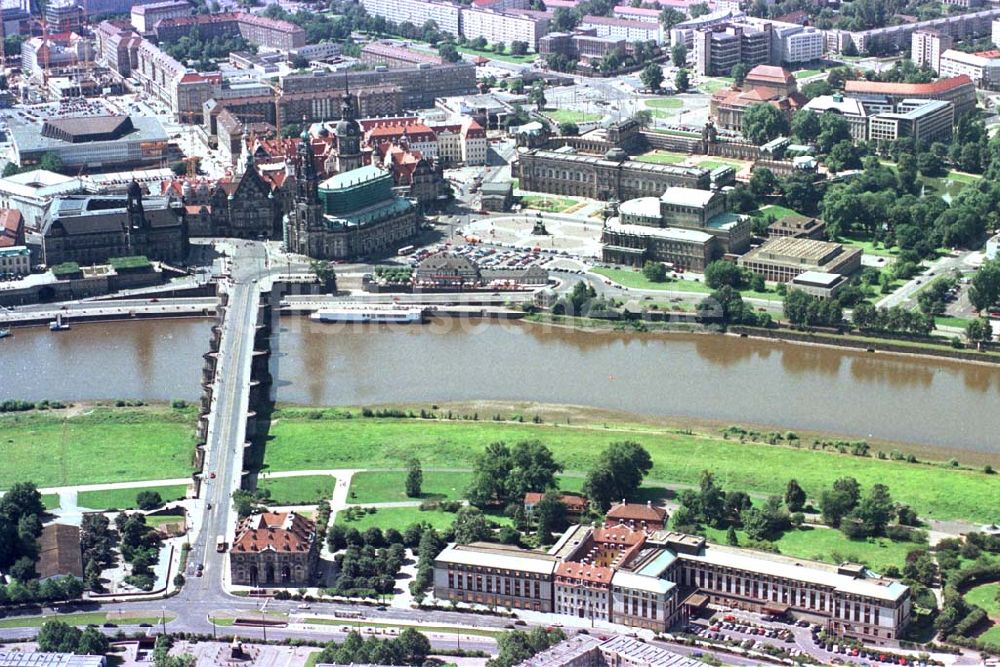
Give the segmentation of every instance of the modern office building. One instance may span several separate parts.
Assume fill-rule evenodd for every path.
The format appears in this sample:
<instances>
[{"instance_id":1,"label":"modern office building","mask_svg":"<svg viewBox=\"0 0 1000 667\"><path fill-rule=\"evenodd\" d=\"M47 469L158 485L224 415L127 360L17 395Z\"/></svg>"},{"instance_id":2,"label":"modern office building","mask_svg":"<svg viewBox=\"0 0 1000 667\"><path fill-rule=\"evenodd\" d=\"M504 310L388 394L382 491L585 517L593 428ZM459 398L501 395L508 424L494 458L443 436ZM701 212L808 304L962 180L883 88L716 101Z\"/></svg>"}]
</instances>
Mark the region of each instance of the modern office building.
<instances>
[{"instance_id":1,"label":"modern office building","mask_svg":"<svg viewBox=\"0 0 1000 667\"><path fill-rule=\"evenodd\" d=\"M903 99L896 107L895 111L876 114L869 119L869 140L879 142L891 142L908 136L918 142L929 143L936 141L946 141L951 138L955 121L954 106L949 102L938 100L915 100Z\"/></svg>"},{"instance_id":2,"label":"modern office building","mask_svg":"<svg viewBox=\"0 0 1000 667\"><path fill-rule=\"evenodd\" d=\"M697 74L703 76L728 76L735 65L741 63L751 67L757 65L770 63L772 31L759 29L745 24L725 24L695 31L693 38L694 69Z\"/></svg>"},{"instance_id":3,"label":"modern office building","mask_svg":"<svg viewBox=\"0 0 1000 667\"><path fill-rule=\"evenodd\" d=\"M1000 51L995 50L973 53L968 53L952 49L948 49L940 54L936 69L941 77L949 78L964 75L969 77L977 88L994 90L1000 87Z\"/></svg>"},{"instance_id":4,"label":"modern office building","mask_svg":"<svg viewBox=\"0 0 1000 667\"><path fill-rule=\"evenodd\" d=\"M833 273L849 276L861 268L862 250L838 243L807 238L785 237L769 238L760 246L749 251L737 260L738 265L763 276L766 280L778 282L788 282L803 272L810 271L825 273Z\"/></svg>"},{"instance_id":5,"label":"modern office building","mask_svg":"<svg viewBox=\"0 0 1000 667\"><path fill-rule=\"evenodd\" d=\"M810 100L804 105L803 109L817 114L830 113L836 113L846 120L850 128L852 138L856 141L866 141L868 136L868 113L860 100L838 93L833 95L826 95L818 96Z\"/></svg>"}]
</instances>

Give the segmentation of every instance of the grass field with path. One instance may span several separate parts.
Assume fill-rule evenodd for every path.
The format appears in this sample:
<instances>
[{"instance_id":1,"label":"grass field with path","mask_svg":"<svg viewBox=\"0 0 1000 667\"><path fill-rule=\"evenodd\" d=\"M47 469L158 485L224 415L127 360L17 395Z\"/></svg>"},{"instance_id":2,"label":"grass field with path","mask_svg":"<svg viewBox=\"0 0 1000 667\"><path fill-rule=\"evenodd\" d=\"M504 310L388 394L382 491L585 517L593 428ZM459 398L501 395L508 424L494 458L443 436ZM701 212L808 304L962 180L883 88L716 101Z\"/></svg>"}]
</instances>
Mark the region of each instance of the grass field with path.
<instances>
[{"instance_id":1,"label":"grass field with path","mask_svg":"<svg viewBox=\"0 0 1000 667\"><path fill-rule=\"evenodd\" d=\"M405 496L405 480L408 474L403 471L369 471L356 473L352 478L349 494L349 502L353 504L366 504L421 500L461 500L473 479L472 471L454 472L423 470L422 494L419 499ZM559 477L559 488L564 491L578 491L582 488L583 478L579 476L564 476Z\"/></svg>"},{"instance_id":2,"label":"grass field with path","mask_svg":"<svg viewBox=\"0 0 1000 667\"><path fill-rule=\"evenodd\" d=\"M337 512L335 523L349 527L355 528L362 532L373 525L382 529L395 528L400 531L415 523L427 523L436 529L441 530L449 528L455 520L456 513L434 510L422 510L418 507L401 507L379 508L373 513L368 513L354 520L348 520L343 512ZM500 514L486 513L489 519L501 525L511 525L511 519Z\"/></svg>"},{"instance_id":3,"label":"grass field with path","mask_svg":"<svg viewBox=\"0 0 1000 667\"><path fill-rule=\"evenodd\" d=\"M178 478L190 475L194 443L194 409L149 408L109 408L99 407L71 416L64 410L0 414L0 459L5 462L0 468L0 488L8 488L14 481L31 480L41 487Z\"/></svg>"},{"instance_id":4,"label":"grass field with path","mask_svg":"<svg viewBox=\"0 0 1000 667\"><path fill-rule=\"evenodd\" d=\"M853 476L866 488L875 483L888 483L895 500L909 504L924 518L959 519L976 522L992 521L997 479L978 470L958 469L932 464L913 464L790 447L725 440L716 432L681 430L663 426L622 421L572 425L460 420L378 419L309 419L301 409L295 417L285 417L279 408L265 455L265 465L271 470L286 470L349 467L373 469L402 467L415 455L426 468L470 468L475 456L491 442L537 439L551 448L568 473L587 471L608 442L629 439L639 442L649 451L654 464L648 478L675 484L696 484L702 470L712 470L724 488L762 494L783 494L789 477L795 477L811 497L817 497L839 477Z\"/></svg>"},{"instance_id":5,"label":"grass field with path","mask_svg":"<svg viewBox=\"0 0 1000 667\"><path fill-rule=\"evenodd\" d=\"M520 64L530 63L537 59L538 53L531 53L523 55L513 55L509 53L497 54L488 49L480 50L464 46L455 46L459 53L483 56L490 59L511 63Z\"/></svg>"},{"instance_id":6,"label":"grass field with path","mask_svg":"<svg viewBox=\"0 0 1000 667\"><path fill-rule=\"evenodd\" d=\"M185 498L187 490L187 485L171 485L136 488L78 492L77 504L81 507L98 510L105 509L133 509L137 508L136 498L137 494L143 491L154 491L160 494L161 498L165 503Z\"/></svg>"},{"instance_id":7,"label":"grass field with path","mask_svg":"<svg viewBox=\"0 0 1000 667\"><path fill-rule=\"evenodd\" d=\"M723 158L716 158L711 158L702 159L696 158L694 161L698 167L705 169L712 170L722 167L732 167L738 171L742 169L746 163L736 160L731 160Z\"/></svg>"},{"instance_id":8,"label":"grass field with path","mask_svg":"<svg viewBox=\"0 0 1000 667\"><path fill-rule=\"evenodd\" d=\"M559 213L579 204L579 200L572 198L555 196L535 195L526 195L521 197L521 204L523 208L548 212Z\"/></svg>"},{"instance_id":9,"label":"grass field with path","mask_svg":"<svg viewBox=\"0 0 1000 667\"><path fill-rule=\"evenodd\" d=\"M267 489L270 493L270 503L276 505L307 505L316 504L324 500L329 501L332 497L336 481L335 477L327 475L311 475L307 476L272 478L260 479L257 485L259 489Z\"/></svg>"},{"instance_id":10,"label":"grass field with path","mask_svg":"<svg viewBox=\"0 0 1000 667\"><path fill-rule=\"evenodd\" d=\"M625 287L632 289L656 290L710 294L713 290L702 281L683 279L673 279L662 282L654 282L647 279L642 272L637 270L596 267L591 270L592 273L604 276ZM743 288L740 292L742 296L777 301L784 300L778 293L772 290L761 292Z\"/></svg>"}]
</instances>

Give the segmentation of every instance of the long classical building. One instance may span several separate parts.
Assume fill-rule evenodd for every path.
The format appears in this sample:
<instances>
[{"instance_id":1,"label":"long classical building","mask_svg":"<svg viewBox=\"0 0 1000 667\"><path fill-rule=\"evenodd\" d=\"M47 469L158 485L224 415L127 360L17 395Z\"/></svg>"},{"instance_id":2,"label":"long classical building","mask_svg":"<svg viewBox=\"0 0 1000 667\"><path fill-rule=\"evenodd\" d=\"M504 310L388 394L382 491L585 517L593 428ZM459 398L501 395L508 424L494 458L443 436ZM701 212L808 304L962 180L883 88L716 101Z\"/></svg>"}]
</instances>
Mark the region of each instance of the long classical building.
<instances>
[{"instance_id":1,"label":"long classical building","mask_svg":"<svg viewBox=\"0 0 1000 667\"><path fill-rule=\"evenodd\" d=\"M55 199L45 217L41 232L41 246L39 254L42 262L50 266L68 262L83 264L106 263L109 258L142 255L153 259L171 262L183 261L188 251L188 236L182 209L165 197L143 197L140 187L133 181L129 186L127 195L69 196Z\"/></svg>"},{"instance_id":2,"label":"long classical building","mask_svg":"<svg viewBox=\"0 0 1000 667\"><path fill-rule=\"evenodd\" d=\"M517 171L521 190L608 200L614 198L621 200L660 194L668 187L676 186L708 190L710 186L710 172L705 169L648 163L630 160L621 149L613 148L603 156L576 153L571 150L533 149L520 153Z\"/></svg>"},{"instance_id":3,"label":"long classical building","mask_svg":"<svg viewBox=\"0 0 1000 667\"><path fill-rule=\"evenodd\" d=\"M547 553L482 543L448 546L434 561L434 596L440 600L549 612L663 631L686 621L698 595L715 604L761 612L789 614L823 625L831 632L881 645L894 645L911 619L911 590L900 582L879 577L861 566L834 566L707 544L703 537L664 531L645 532L624 526L597 528L579 525L570 528Z\"/></svg>"},{"instance_id":4,"label":"long classical building","mask_svg":"<svg viewBox=\"0 0 1000 667\"><path fill-rule=\"evenodd\" d=\"M701 271L711 262L727 254L740 254L749 248L751 231L748 217L727 212L724 193L670 186L660 197L643 197L623 202L619 207L618 215L607 219L602 235L603 260L610 263L639 266L650 260L670 263L680 268Z\"/></svg>"},{"instance_id":5,"label":"long classical building","mask_svg":"<svg viewBox=\"0 0 1000 667\"><path fill-rule=\"evenodd\" d=\"M345 93L341 108L341 119L335 126L337 151L333 158L333 165L338 174L320 183L312 143L307 131L303 131L298 151L295 203L284 224L284 243L289 251L320 259L345 259L381 254L413 238L419 231L417 207L412 200L394 195L392 174L374 166L362 166L362 128L354 116L354 98Z\"/></svg>"}]
</instances>

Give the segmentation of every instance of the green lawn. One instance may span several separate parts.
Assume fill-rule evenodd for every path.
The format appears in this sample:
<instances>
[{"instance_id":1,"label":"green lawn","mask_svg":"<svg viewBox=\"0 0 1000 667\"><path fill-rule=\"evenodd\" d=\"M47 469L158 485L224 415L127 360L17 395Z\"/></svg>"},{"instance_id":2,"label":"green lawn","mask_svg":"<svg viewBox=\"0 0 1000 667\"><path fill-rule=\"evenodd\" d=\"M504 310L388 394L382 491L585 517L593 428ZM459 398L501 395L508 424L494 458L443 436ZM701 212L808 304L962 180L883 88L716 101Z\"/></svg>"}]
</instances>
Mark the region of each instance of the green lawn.
<instances>
[{"instance_id":1,"label":"green lawn","mask_svg":"<svg viewBox=\"0 0 1000 667\"><path fill-rule=\"evenodd\" d=\"M673 279L663 282L654 282L647 280L641 271L626 269L619 269L598 267L591 269L592 273L604 276L625 287L633 289L659 290L708 294L714 291L703 282L684 279ZM758 292L748 289L740 290L741 296L778 301L782 301L782 297L774 291Z\"/></svg>"},{"instance_id":2,"label":"green lawn","mask_svg":"<svg viewBox=\"0 0 1000 667\"><path fill-rule=\"evenodd\" d=\"M681 484L697 484L701 470L713 470L723 487L761 494L783 494L788 478L794 476L812 497L816 497L838 477L853 476L865 487L878 482L888 484L895 500L912 505L922 517L987 522L995 519L996 479L977 470L955 469L933 464L911 464L779 446L725 440L716 432L681 431L670 428L624 422L566 425L461 420L373 419L310 419L302 409L290 417L278 409L265 456L265 465L272 470L313 469L319 467L402 468L413 455L419 457L425 467L470 467L476 455L492 442L538 439L551 448L568 473L588 470L609 441L635 439L649 450L654 464L648 478Z\"/></svg>"},{"instance_id":3,"label":"green lawn","mask_svg":"<svg viewBox=\"0 0 1000 667\"><path fill-rule=\"evenodd\" d=\"M839 530L807 527L799 530L789 530L775 542L782 555L791 557L837 564L846 561L863 563L878 573L893 565L901 570L905 564L905 557L907 552L920 546L909 542L894 542L885 538L872 538L865 540L850 540ZM706 533L710 540L723 544L726 542L726 530L707 528ZM745 544L747 540L745 533L739 529L737 533L740 544Z\"/></svg>"},{"instance_id":4,"label":"green lawn","mask_svg":"<svg viewBox=\"0 0 1000 667\"><path fill-rule=\"evenodd\" d=\"M43 504L46 510L55 510L60 508L60 499L58 494L42 494L42 500Z\"/></svg>"},{"instance_id":5,"label":"green lawn","mask_svg":"<svg viewBox=\"0 0 1000 667\"><path fill-rule=\"evenodd\" d=\"M336 481L335 477L327 475L309 475L311 476L287 477L269 479L265 478L258 481L258 488L270 490L270 503L277 505L310 505L317 504L323 500L331 500Z\"/></svg>"},{"instance_id":6,"label":"green lawn","mask_svg":"<svg viewBox=\"0 0 1000 667\"><path fill-rule=\"evenodd\" d=\"M571 122L575 123L595 121L600 120L602 114L566 109L546 109L541 113L556 123Z\"/></svg>"},{"instance_id":7,"label":"green lawn","mask_svg":"<svg viewBox=\"0 0 1000 667\"><path fill-rule=\"evenodd\" d=\"M382 623L364 620L317 618L308 618L307 623L314 624L358 628L397 628L401 629L412 628L424 633L454 634L459 633L463 635L472 635L496 638L505 632L504 630L489 630L477 628L458 628L446 626L440 626Z\"/></svg>"},{"instance_id":8,"label":"green lawn","mask_svg":"<svg viewBox=\"0 0 1000 667\"><path fill-rule=\"evenodd\" d=\"M110 622L120 625L158 624L161 620L161 616L141 616L135 613L127 613L120 615L115 612L84 612L86 613L63 614L52 614L41 616L12 617L0 619L0 628L39 628L48 620L59 620L71 625L80 626ZM166 613L166 622L171 622L177 616L172 613Z\"/></svg>"},{"instance_id":9,"label":"green lawn","mask_svg":"<svg viewBox=\"0 0 1000 667\"><path fill-rule=\"evenodd\" d=\"M898 247L887 248L881 243L877 244L870 240L859 235L853 234L848 235L843 235L837 238L837 241L844 244L862 249L865 254L887 257L895 257L899 252Z\"/></svg>"},{"instance_id":10,"label":"green lawn","mask_svg":"<svg viewBox=\"0 0 1000 667\"><path fill-rule=\"evenodd\" d=\"M353 527L362 532L369 527L376 526L382 529L395 528L401 531L412 524L422 522L427 523L436 529L443 530L451 526L457 514L438 510L421 511L418 507L394 507L378 509L375 513L366 514L356 520L350 521L346 520L346 515L342 512L337 512L336 523L349 527ZM489 519L503 525L511 525L511 519L498 514L489 514Z\"/></svg>"},{"instance_id":11,"label":"green lawn","mask_svg":"<svg viewBox=\"0 0 1000 667\"><path fill-rule=\"evenodd\" d=\"M773 216L777 221L787 217L796 216L802 217L801 214L793 209L778 205L766 205L751 214L755 217L765 217L769 215Z\"/></svg>"},{"instance_id":12,"label":"green lawn","mask_svg":"<svg viewBox=\"0 0 1000 667\"><path fill-rule=\"evenodd\" d=\"M194 409L175 410L168 408L96 408L81 415L64 418L60 412L47 411L1 414L0 419L0 459L5 462L0 468L0 488L7 488L14 482L29 479L41 487L47 487L185 477L191 474L194 443Z\"/></svg>"},{"instance_id":13,"label":"green lawn","mask_svg":"<svg viewBox=\"0 0 1000 667\"><path fill-rule=\"evenodd\" d=\"M521 64L530 63L537 59L538 53L532 53L520 56L512 55L509 53L497 54L488 49L484 50L478 50L462 46L455 46L460 53L474 55L481 55L491 59L505 62Z\"/></svg>"},{"instance_id":14,"label":"green lawn","mask_svg":"<svg viewBox=\"0 0 1000 667\"><path fill-rule=\"evenodd\" d=\"M950 316L935 316L935 322L937 326L947 326L960 328L964 329L967 325L970 319L966 318Z\"/></svg>"},{"instance_id":15,"label":"green lawn","mask_svg":"<svg viewBox=\"0 0 1000 667\"><path fill-rule=\"evenodd\" d=\"M716 77L712 78L703 78L696 88L700 89L704 93L710 94L723 89L732 87L734 80L730 77Z\"/></svg>"},{"instance_id":16,"label":"green lawn","mask_svg":"<svg viewBox=\"0 0 1000 667\"><path fill-rule=\"evenodd\" d=\"M794 76L798 79L807 78L811 77L816 76L822 73L822 70L816 69L804 69L793 72Z\"/></svg>"},{"instance_id":17,"label":"green lawn","mask_svg":"<svg viewBox=\"0 0 1000 667\"><path fill-rule=\"evenodd\" d=\"M678 164L687 160L689 156L685 154L656 150L637 156L633 159L640 162L659 164Z\"/></svg>"},{"instance_id":18,"label":"green lawn","mask_svg":"<svg viewBox=\"0 0 1000 667\"><path fill-rule=\"evenodd\" d=\"M1000 620L1000 600L997 599L1000 594L1000 582L993 583L985 584L973 588L966 592L964 596L969 603L974 604L984 609L991 618Z\"/></svg>"},{"instance_id":19,"label":"green lawn","mask_svg":"<svg viewBox=\"0 0 1000 667\"><path fill-rule=\"evenodd\" d=\"M653 109L678 109L683 107L683 100L671 97L662 97L660 98L649 99L644 102L646 106Z\"/></svg>"},{"instance_id":20,"label":"green lawn","mask_svg":"<svg viewBox=\"0 0 1000 667\"><path fill-rule=\"evenodd\" d=\"M731 160L719 158L713 158L709 159L704 159L696 160L697 166L704 169L713 170L722 167L732 167L738 171L743 167L746 163L735 160Z\"/></svg>"},{"instance_id":21,"label":"green lawn","mask_svg":"<svg viewBox=\"0 0 1000 667\"><path fill-rule=\"evenodd\" d=\"M1000 645L1000 623L992 626L976 637L977 640L996 645Z\"/></svg>"},{"instance_id":22,"label":"green lawn","mask_svg":"<svg viewBox=\"0 0 1000 667\"><path fill-rule=\"evenodd\" d=\"M97 510L116 509L137 509L136 496L142 491L153 491L158 492L164 502L186 498L187 485L171 485L137 488L78 492L78 505L84 508Z\"/></svg>"},{"instance_id":23,"label":"green lawn","mask_svg":"<svg viewBox=\"0 0 1000 667\"><path fill-rule=\"evenodd\" d=\"M521 202L522 208L537 210L548 212L560 212L565 210L580 203L577 199L565 197L537 195L527 195L521 197Z\"/></svg>"},{"instance_id":24,"label":"green lawn","mask_svg":"<svg viewBox=\"0 0 1000 667\"><path fill-rule=\"evenodd\" d=\"M424 470L423 475L422 494L419 499L410 498L405 495L405 480L408 473L401 471L370 471L358 473L353 476L349 493L350 503L367 504L413 500L461 500L472 481L472 472L436 471ZM559 480L559 488L565 491L579 491L582 486L583 478L578 476L561 476Z\"/></svg>"}]
</instances>

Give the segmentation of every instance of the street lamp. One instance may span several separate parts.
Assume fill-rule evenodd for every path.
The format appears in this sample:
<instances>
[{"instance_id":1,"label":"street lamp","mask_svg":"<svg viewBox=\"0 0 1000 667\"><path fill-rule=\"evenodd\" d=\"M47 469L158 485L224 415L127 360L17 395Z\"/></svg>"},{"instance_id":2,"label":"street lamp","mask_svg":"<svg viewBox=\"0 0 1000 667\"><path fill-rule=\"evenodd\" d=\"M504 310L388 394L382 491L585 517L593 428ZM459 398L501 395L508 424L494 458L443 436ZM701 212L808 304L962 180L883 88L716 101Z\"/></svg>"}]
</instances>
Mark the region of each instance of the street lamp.
<instances>
[{"instance_id":1,"label":"street lamp","mask_svg":"<svg viewBox=\"0 0 1000 667\"><path fill-rule=\"evenodd\" d=\"M166 634L165 623L165 606L161 606L161 624L162 632L165 636Z\"/></svg>"}]
</instances>

